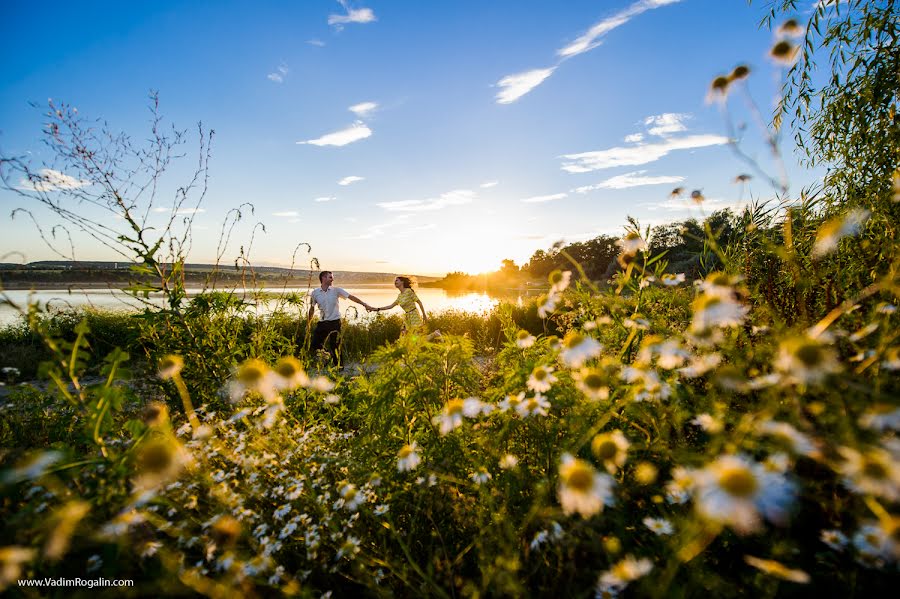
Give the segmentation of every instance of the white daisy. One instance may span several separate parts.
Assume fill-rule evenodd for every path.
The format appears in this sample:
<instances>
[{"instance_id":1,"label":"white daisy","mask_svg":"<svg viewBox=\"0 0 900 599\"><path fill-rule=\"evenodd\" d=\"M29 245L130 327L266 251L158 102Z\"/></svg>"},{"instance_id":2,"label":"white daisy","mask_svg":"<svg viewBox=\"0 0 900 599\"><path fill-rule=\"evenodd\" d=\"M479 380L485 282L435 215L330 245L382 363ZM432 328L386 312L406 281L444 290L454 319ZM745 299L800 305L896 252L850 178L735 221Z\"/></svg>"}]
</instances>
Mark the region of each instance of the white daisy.
<instances>
[{"instance_id":1,"label":"white daisy","mask_svg":"<svg viewBox=\"0 0 900 599\"><path fill-rule=\"evenodd\" d=\"M834 470L843 475L843 483L851 490L860 494L876 495L893 502L900 501L900 462L886 450L879 448L871 448L863 452L847 447L841 447L837 449L845 460L836 466Z\"/></svg>"},{"instance_id":2,"label":"white daisy","mask_svg":"<svg viewBox=\"0 0 900 599\"><path fill-rule=\"evenodd\" d=\"M361 504L366 502L366 498L365 493L361 492L353 483L346 483L340 487L339 494L344 501L344 507L350 511L356 511Z\"/></svg>"},{"instance_id":3,"label":"white daisy","mask_svg":"<svg viewBox=\"0 0 900 599\"><path fill-rule=\"evenodd\" d=\"M757 424L756 429L757 434L772 436L786 442L795 453L811 457L815 457L820 454L819 450L812 440L807 436L788 423L768 420Z\"/></svg>"},{"instance_id":4,"label":"white daisy","mask_svg":"<svg viewBox=\"0 0 900 599\"><path fill-rule=\"evenodd\" d=\"M588 463L567 453L562 455L559 473L560 479L558 489L558 497L564 513L569 514L576 512L583 517L589 517L602 511L604 505L611 505L613 499L612 492L615 482L609 475L599 473Z\"/></svg>"},{"instance_id":5,"label":"white daisy","mask_svg":"<svg viewBox=\"0 0 900 599\"><path fill-rule=\"evenodd\" d=\"M510 410L515 410L524 400L525 396L525 392L521 392L515 395L507 395L498 405L501 412L506 412Z\"/></svg>"},{"instance_id":6,"label":"white daisy","mask_svg":"<svg viewBox=\"0 0 900 599\"><path fill-rule=\"evenodd\" d=\"M608 473L613 474L624 465L627 458L627 454L630 444L620 430L617 430L606 433L602 433L595 436L591 443L591 451L598 460L602 462Z\"/></svg>"},{"instance_id":7,"label":"white daisy","mask_svg":"<svg viewBox=\"0 0 900 599\"><path fill-rule=\"evenodd\" d=\"M560 359L564 364L570 368L574 368L581 367L586 361L599 355L602 349L601 344L591 337L583 334L574 330L570 330L565 336L563 340L563 348L560 353Z\"/></svg>"},{"instance_id":8,"label":"white daisy","mask_svg":"<svg viewBox=\"0 0 900 599\"><path fill-rule=\"evenodd\" d=\"M841 367L834 349L811 337L805 335L790 338L780 343L778 355L773 366L783 375L783 382L787 384L808 385L817 385L823 383L829 375L840 371Z\"/></svg>"},{"instance_id":9,"label":"white daisy","mask_svg":"<svg viewBox=\"0 0 900 599\"><path fill-rule=\"evenodd\" d=\"M536 338L527 331L523 330L519 330L516 335L516 339L515 344L520 348L525 349L533 346L536 340Z\"/></svg>"},{"instance_id":10,"label":"white daisy","mask_svg":"<svg viewBox=\"0 0 900 599\"><path fill-rule=\"evenodd\" d=\"M590 401L605 400L609 398L610 390L608 385L607 378L601 370L594 368L584 368L574 375L576 386Z\"/></svg>"},{"instance_id":11,"label":"white daisy","mask_svg":"<svg viewBox=\"0 0 900 599\"><path fill-rule=\"evenodd\" d=\"M554 367L539 365L534 368L527 381L527 387L531 390L538 393L543 393L551 389L553 383L557 382L557 378L553 375Z\"/></svg>"},{"instance_id":12,"label":"white daisy","mask_svg":"<svg viewBox=\"0 0 900 599\"><path fill-rule=\"evenodd\" d=\"M864 209L853 209L844 215L825 222L819 229L811 253L812 258L820 258L835 250L843 237L856 235L868 219L871 213Z\"/></svg>"},{"instance_id":13,"label":"white daisy","mask_svg":"<svg viewBox=\"0 0 900 599\"><path fill-rule=\"evenodd\" d=\"M647 558L637 559L629 555L614 565L600 576L597 586L598 595L603 596L608 594L613 596L617 595L627 587L629 583L642 577L651 571L653 567L652 562Z\"/></svg>"},{"instance_id":14,"label":"white daisy","mask_svg":"<svg viewBox=\"0 0 900 599\"><path fill-rule=\"evenodd\" d=\"M551 293L559 293L565 290L570 284L572 275L572 271L566 271L554 270L549 274L548 279L551 285Z\"/></svg>"},{"instance_id":15,"label":"white daisy","mask_svg":"<svg viewBox=\"0 0 900 599\"><path fill-rule=\"evenodd\" d=\"M404 472L413 470L420 464L421 459L417 451L417 445L415 441L410 444L403 446L398 453L398 461L397 468L399 472Z\"/></svg>"},{"instance_id":16,"label":"white daisy","mask_svg":"<svg viewBox=\"0 0 900 599\"><path fill-rule=\"evenodd\" d=\"M483 467L481 467L470 475L471 480L477 485L484 484L492 479L492 475Z\"/></svg>"},{"instance_id":17,"label":"white daisy","mask_svg":"<svg viewBox=\"0 0 900 599\"><path fill-rule=\"evenodd\" d=\"M674 528L669 520L662 518L645 517L642 521L644 525L658 536L665 536L673 534Z\"/></svg>"},{"instance_id":18,"label":"white daisy","mask_svg":"<svg viewBox=\"0 0 900 599\"><path fill-rule=\"evenodd\" d=\"M526 399L517 405L516 409L518 414L524 418L532 416L542 416L546 417L548 414L548 410L551 406L550 402L540 393L536 393L531 397Z\"/></svg>"}]
</instances>

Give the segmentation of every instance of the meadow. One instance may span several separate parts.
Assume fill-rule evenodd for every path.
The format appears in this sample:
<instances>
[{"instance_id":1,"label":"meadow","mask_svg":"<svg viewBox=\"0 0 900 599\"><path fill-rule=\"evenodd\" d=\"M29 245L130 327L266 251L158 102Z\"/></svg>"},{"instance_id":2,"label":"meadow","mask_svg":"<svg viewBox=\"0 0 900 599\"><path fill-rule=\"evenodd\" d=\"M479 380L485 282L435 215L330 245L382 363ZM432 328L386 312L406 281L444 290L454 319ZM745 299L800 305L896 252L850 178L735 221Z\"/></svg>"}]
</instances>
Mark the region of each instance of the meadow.
<instances>
[{"instance_id":1,"label":"meadow","mask_svg":"<svg viewBox=\"0 0 900 599\"><path fill-rule=\"evenodd\" d=\"M97 590L67 589L40 593L17 586L17 579L73 577L135 580L135 586L104 591L115 595L515 597L886 596L896 584L900 559L900 335L897 225L900 214L900 133L896 113L897 72L886 88L876 74L893 57L875 52L860 69L837 73L815 112L804 114L803 61L789 71L784 102L810 125L805 139L811 158L838 164L819 188L771 202L754 202L725 230L708 219L690 234L698 250L688 275L637 221L625 222L613 266L586 264L561 250L543 296L524 306L500 305L485 317L445 312L428 323L443 336L401 335L396 315L344 328L344 369L324 367L308 352L309 334L294 296L268 318L243 317L241 303L226 292L185 298L176 239L158 243L133 220L125 240L138 274L156 276L169 304L130 315L90 312L47 314L38 306L21 306L24 324L0 330L0 360L6 382L0 412L0 590L22 596L70 596ZM884 19L882 31L897 31L896 6L853 2L849 19ZM749 74L742 66L713 81L709 93L724 103ZM871 43L824 18L816 43ZM74 115L59 110L61 128L77 125ZM175 248L175 256L160 260L159 248Z\"/></svg>"}]
</instances>

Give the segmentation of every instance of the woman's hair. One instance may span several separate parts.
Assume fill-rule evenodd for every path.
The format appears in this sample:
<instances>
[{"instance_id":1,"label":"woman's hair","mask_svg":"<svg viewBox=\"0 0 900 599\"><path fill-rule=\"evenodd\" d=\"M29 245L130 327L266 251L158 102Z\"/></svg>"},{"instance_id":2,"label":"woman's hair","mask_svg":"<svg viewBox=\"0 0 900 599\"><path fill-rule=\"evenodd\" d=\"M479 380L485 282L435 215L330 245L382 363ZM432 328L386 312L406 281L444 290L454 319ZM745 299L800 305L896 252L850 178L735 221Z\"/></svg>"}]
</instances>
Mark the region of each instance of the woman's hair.
<instances>
[{"instance_id":1,"label":"woman's hair","mask_svg":"<svg viewBox=\"0 0 900 599\"><path fill-rule=\"evenodd\" d=\"M404 288L411 288L412 286L412 281L410 277L404 276L397 276L396 278L400 280Z\"/></svg>"}]
</instances>

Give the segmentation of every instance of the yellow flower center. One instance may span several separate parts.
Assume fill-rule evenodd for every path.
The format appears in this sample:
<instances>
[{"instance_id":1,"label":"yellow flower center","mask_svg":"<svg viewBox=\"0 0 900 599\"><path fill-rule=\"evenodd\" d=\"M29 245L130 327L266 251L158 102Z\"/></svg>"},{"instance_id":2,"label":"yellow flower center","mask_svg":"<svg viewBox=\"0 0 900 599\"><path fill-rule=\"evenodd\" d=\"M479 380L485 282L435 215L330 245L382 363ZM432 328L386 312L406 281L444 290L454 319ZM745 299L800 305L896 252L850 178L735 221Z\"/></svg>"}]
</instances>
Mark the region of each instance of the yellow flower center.
<instances>
[{"instance_id":1,"label":"yellow flower center","mask_svg":"<svg viewBox=\"0 0 900 599\"><path fill-rule=\"evenodd\" d=\"M809 368L815 367L821 364L823 355L822 349L816 343L804 343L795 350L795 355L803 364L805 366Z\"/></svg>"},{"instance_id":2,"label":"yellow flower center","mask_svg":"<svg viewBox=\"0 0 900 599\"><path fill-rule=\"evenodd\" d=\"M146 448L140 455L140 471L158 473L167 470L172 463L173 457L172 452L170 447L164 443L156 443Z\"/></svg>"},{"instance_id":3,"label":"yellow flower center","mask_svg":"<svg viewBox=\"0 0 900 599\"><path fill-rule=\"evenodd\" d=\"M268 367L261 361L256 359L252 359L241 365L236 378L242 383L246 385L253 385L261 381L264 377Z\"/></svg>"},{"instance_id":4,"label":"yellow flower center","mask_svg":"<svg viewBox=\"0 0 900 599\"><path fill-rule=\"evenodd\" d=\"M566 336L564 342L565 346L570 349L576 347L582 343L585 338L582 334L575 332L569 332Z\"/></svg>"},{"instance_id":5,"label":"yellow flower center","mask_svg":"<svg viewBox=\"0 0 900 599\"><path fill-rule=\"evenodd\" d=\"M593 475L592 468L579 459L569 466L568 471L565 476L565 484L569 487L579 492L585 493L590 490L593 484Z\"/></svg>"},{"instance_id":6,"label":"yellow flower center","mask_svg":"<svg viewBox=\"0 0 900 599\"><path fill-rule=\"evenodd\" d=\"M299 373L302 369L302 365L296 358L290 357L284 357L276 365L274 369L279 375L285 378L290 378Z\"/></svg>"},{"instance_id":7,"label":"yellow flower center","mask_svg":"<svg viewBox=\"0 0 900 599\"><path fill-rule=\"evenodd\" d=\"M536 380L540 381L545 380L548 374L546 370L542 368L538 368L533 371L533 375Z\"/></svg>"},{"instance_id":8,"label":"yellow flower center","mask_svg":"<svg viewBox=\"0 0 900 599\"><path fill-rule=\"evenodd\" d=\"M595 372L591 372L584 376L582 380L585 386L589 388L594 390L599 389L603 386L604 381L603 377L599 374Z\"/></svg>"},{"instance_id":9,"label":"yellow flower center","mask_svg":"<svg viewBox=\"0 0 900 599\"><path fill-rule=\"evenodd\" d=\"M724 469L719 476L719 484L725 491L734 496L739 497L749 497L755 493L758 487L758 482L756 478L750 470L741 466L732 466Z\"/></svg>"},{"instance_id":10,"label":"yellow flower center","mask_svg":"<svg viewBox=\"0 0 900 599\"><path fill-rule=\"evenodd\" d=\"M399 451L398 455L400 459L405 459L409 457L413 453L413 449L410 445L406 445Z\"/></svg>"},{"instance_id":11,"label":"yellow flower center","mask_svg":"<svg viewBox=\"0 0 900 599\"><path fill-rule=\"evenodd\" d=\"M464 404L463 400L459 399L455 399L448 402L446 409L448 415L452 416L454 415L461 414L463 410Z\"/></svg>"},{"instance_id":12,"label":"yellow flower center","mask_svg":"<svg viewBox=\"0 0 900 599\"><path fill-rule=\"evenodd\" d=\"M592 449L597 458L604 461L613 459L616 455L618 451L618 447L613 440L607 437L596 437L592 445Z\"/></svg>"},{"instance_id":13,"label":"yellow flower center","mask_svg":"<svg viewBox=\"0 0 900 599\"><path fill-rule=\"evenodd\" d=\"M521 341L526 339L530 337L529 331L521 330L517 333L517 339Z\"/></svg>"},{"instance_id":14,"label":"yellow flower center","mask_svg":"<svg viewBox=\"0 0 900 599\"><path fill-rule=\"evenodd\" d=\"M510 406L516 406L521 403L521 399L517 396L513 395L509 395L507 399Z\"/></svg>"},{"instance_id":15,"label":"yellow flower center","mask_svg":"<svg viewBox=\"0 0 900 599\"><path fill-rule=\"evenodd\" d=\"M887 478L888 472L886 467L881 462L869 459L865 459L862 469L863 474L867 477L880 480Z\"/></svg>"},{"instance_id":16,"label":"yellow flower center","mask_svg":"<svg viewBox=\"0 0 900 599\"><path fill-rule=\"evenodd\" d=\"M559 283L563 280L563 276L561 271L556 270L551 273L549 277L549 281L553 286Z\"/></svg>"}]
</instances>

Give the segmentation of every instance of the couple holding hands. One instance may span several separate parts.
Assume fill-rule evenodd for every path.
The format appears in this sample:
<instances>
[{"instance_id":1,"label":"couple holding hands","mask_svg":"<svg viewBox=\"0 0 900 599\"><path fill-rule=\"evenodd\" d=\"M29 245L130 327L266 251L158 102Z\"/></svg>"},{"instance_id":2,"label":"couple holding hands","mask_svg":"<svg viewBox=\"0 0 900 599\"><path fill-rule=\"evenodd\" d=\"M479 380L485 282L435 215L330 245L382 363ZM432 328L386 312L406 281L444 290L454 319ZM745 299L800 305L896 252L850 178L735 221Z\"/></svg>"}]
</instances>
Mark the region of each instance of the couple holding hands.
<instances>
[{"instance_id":1,"label":"couple holding hands","mask_svg":"<svg viewBox=\"0 0 900 599\"><path fill-rule=\"evenodd\" d=\"M332 271L324 271L319 274L320 286L312 290L307 322L311 324L316 306L320 311L320 319L313 332L311 350L314 355L328 344L328 351L335 363L339 364L336 347L341 327L340 312L338 302L339 298L348 299L365 307L368 312L388 310L398 305L405 311L403 333L419 328L423 328L427 318L423 304L412 288L412 283L409 277L399 276L395 278L394 284L400 292L396 300L388 306L374 307L343 289L332 285L334 278ZM438 331L428 337L439 336Z\"/></svg>"}]
</instances>

